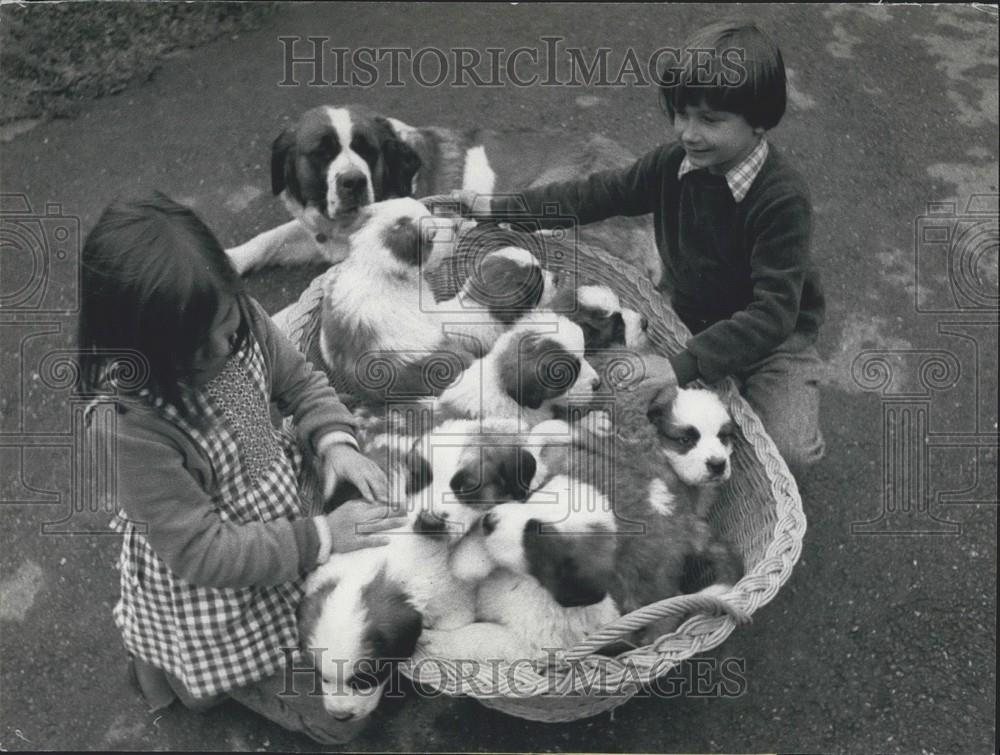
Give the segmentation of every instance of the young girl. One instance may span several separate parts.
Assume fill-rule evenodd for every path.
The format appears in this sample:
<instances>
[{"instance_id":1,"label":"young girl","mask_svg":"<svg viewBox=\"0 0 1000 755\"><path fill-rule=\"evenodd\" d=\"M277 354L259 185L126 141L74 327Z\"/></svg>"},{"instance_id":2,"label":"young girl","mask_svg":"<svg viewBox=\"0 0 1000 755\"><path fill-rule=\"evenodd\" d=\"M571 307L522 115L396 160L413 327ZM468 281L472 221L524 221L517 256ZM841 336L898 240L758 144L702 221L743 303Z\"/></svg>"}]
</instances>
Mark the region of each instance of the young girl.
<instances>
[{"instance_id":1,"label":"young girl","mask_svg":"<svg viewBox=\"0 0 1000 755\"><path fill-rule=\"evenodd\" d=\"M328 515L307 516L312 503L302 487L306 459L313 460L328 490L341 478L354 484L369 501L384 500L388 486L381 470L358 451L354 436L355 422L321 372L316 372L246 292L218 241L193 212L159 193L145 199L109 206L87 238L83 252L83 301L79 330L83 387L87 392L116 391L118 403L117 453L119 510L112 527L124 535L120 559L121 597L113 612L129 655L131 675L155 710L179 698L191 708L203 708L231 696L286 727L301 731L324 743L341 743L357 732L360 722L338 722L324 713L321 696L287 694L282 671L298 644L296 617L303 577L334 553L385 544L387 537L371 533L398 526L404 521L365 501L348 502ZM145 374L136 381L117 380L114 359L129 354L143 362ZM270 401L294 421L298 440L275 429L268 414Z\"/></svg>"}]
</instances>

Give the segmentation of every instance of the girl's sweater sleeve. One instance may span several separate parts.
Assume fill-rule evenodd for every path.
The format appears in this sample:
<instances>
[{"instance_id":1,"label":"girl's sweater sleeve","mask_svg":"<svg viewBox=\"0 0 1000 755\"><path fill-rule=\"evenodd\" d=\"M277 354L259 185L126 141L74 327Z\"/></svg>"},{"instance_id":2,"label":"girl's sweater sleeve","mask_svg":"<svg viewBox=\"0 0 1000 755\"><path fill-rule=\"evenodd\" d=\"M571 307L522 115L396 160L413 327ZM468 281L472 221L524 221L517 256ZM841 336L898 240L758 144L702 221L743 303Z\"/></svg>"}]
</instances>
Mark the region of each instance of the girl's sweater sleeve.
<instances>
[{"instance_id":1,"label":"girl's sweater sleeve","mask_svg":"<svg viewBox=\"0 0 1000 755\"><path fill-rule=\"evenodd\" d=\"M269 366L271 382L271 398L284 416L293 415L300 445L315 454L320 440L332 433L342 434L343 439L350 443L354 440L357 424L356 419L340 400L325 374L315 369L257 303L253 302L254 327Z\"/></svg>"},{"instance_id":2,"label":"girl's sweater sleeve","mask_svg":"<svg viewBox=\"0 0 1000 755\"><path fill-rule=\"evenodd\" d=\"M207 462L185 438L164 420L141 412L131 412L119 418L117 438L118 490L120 503L131 521L143 528L153 550L175 574L195 585L219 588L277 585L293 579L315 567L319 546L315 523L309 518L295 520L277 519L266 522L237 523L223 520L211 502L209 495L211 471Z\"/></svg>"}]
</instances>

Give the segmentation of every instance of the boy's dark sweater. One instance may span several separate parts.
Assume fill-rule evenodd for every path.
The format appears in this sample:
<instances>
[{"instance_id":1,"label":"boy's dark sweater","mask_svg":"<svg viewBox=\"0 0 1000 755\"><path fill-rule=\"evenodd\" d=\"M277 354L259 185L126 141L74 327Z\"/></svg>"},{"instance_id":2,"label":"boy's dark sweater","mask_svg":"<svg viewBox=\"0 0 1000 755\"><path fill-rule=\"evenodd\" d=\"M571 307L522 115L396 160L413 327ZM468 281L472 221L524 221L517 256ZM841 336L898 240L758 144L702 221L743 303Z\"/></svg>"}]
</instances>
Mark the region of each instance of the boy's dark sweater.
<instances>
[{"instance_id":1,"label":"boy's dark sweater","mask_svg":"<svg viewBox=\"0 0 1000 755\"><path fill-rule=\"evenodd\" d=\"M678 179L677 174L685 152L679 143L654 149L628 168L600 172L582 180L556 183L524 191L516 196L492 198L490 219L510 222L526 218L545 228L568 224L541 209L547 204L557 204L561 218L572 217L582 225L617 215L635 216L652 212L657 249L665 267L661 292L670 295L673 308L693 333L683 352L671 358L681 384L700 376L711 382L740 372L777 349L794 333L802 347L814 341L824 317L824 300L818 275L810 260L811 207L808 190L803 179L771 143L766 160L742 202L735 202L724 176L697 169Z\"/></svg>"}]
</instances>

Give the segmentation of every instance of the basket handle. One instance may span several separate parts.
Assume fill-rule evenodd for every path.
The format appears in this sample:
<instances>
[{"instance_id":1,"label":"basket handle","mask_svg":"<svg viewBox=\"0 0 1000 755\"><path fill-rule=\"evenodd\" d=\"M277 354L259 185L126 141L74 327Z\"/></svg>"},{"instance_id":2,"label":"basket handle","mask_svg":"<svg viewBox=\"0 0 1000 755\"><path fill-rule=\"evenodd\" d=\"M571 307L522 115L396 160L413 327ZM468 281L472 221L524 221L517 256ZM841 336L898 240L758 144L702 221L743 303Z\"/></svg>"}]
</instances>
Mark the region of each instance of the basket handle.
<instances>
[{"instance_id":1,"label":"basket handle","mask_svg":"<svg viewBox=\"0 0 1000 755\"><path fill-rule=\"evenodd\" d=\"M655 620L671 617L680 617L690 613L697 612L713 615L727 614L736 624L747 623L750 619L748 614L728 601L716 596L696 593L669 598L648 605L631 612L607 624L561 654L565 661L579 660L634 631L642 628Z\"/></svg>"}]
</instances>

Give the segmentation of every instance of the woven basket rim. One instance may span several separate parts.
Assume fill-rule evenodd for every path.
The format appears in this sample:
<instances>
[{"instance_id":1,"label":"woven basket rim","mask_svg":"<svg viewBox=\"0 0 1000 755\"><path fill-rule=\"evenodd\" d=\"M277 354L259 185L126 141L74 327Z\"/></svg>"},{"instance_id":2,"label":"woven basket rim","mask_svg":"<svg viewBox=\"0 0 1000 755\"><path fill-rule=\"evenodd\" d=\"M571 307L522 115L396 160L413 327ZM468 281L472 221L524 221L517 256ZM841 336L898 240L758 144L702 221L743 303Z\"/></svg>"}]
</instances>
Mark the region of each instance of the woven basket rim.
<instances>
[{"instance_id":1,"label":"woven basket rim","mask_svg":"<svg viewBox=\"0 0 1000 755\"><path fill-rule=\"evenodd\" d=\"M690 606L692 596L676 596L651 604L618 618L560 656L560 670L544 675L522 667L501 669L506 684L490 687L497 680L495 669L485 669L473 676L454 668L454 659L433 659L418 652L401 666L401 671L412 679L450 695L467 695L485 700L515 696L522 701L551 696L564 697L580 692L581 684L586 684L584 699L612 695L624 702L639 688L686 659L719 646L736 627L773 599L788 579L800 555L806 522L797 486L787 466L761 422L729 377L713 386L739 426L757 464L763 468L775 508L775 519L764 555L725 596L725 605L707 600L697 605L701 608L674 631L645 646L623 652L615 657L597 655L586 650L600 637L614 635L619 627L637 628ZM625 274L635 285L635 296L654 312L676 348L682 347L691 334L654 287L634 267L598 248L576 242L574 253ZM323 295L323 278L321 274L288 310L286 325L290 339L304 352L318 330L318 307ZM598 664L611 668L603 688L585 680L576 671ZM441 201L454 205L449 197L428 197L422 201L432 206ZM588 714L582 701L577 719ZM543 711L539 711L537 720L548 720ZM524 717L524 710L508 711ZM516 681L516 690L511 690L510 681Z\"/></svg>"}]
</instances>

